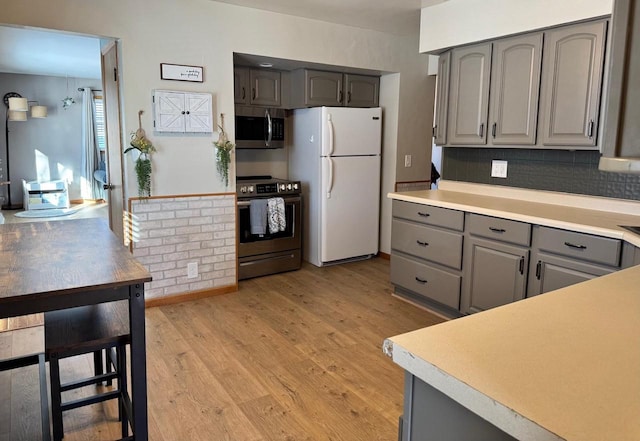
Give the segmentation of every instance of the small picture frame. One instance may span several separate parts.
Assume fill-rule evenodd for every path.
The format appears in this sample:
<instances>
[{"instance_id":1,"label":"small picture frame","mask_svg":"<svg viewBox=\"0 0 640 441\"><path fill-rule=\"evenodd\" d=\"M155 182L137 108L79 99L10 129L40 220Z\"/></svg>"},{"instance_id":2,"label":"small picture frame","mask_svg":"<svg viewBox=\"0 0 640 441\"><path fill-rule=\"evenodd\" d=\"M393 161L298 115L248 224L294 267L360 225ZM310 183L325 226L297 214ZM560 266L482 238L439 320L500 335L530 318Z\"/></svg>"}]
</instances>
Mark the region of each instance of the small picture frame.
<instances>
[{"instance_id":1,"label":"small picture frame","mask_svg":"<svg viewBox=\"0 0 640 441\"><path fill-rule=\"evenodd\" d=\"M203 67L201 66L180 65L165 63L161 63L160 68L161 80L168 80L183 81L194 82L203 82Z\"/></svg>"}]
</instances>

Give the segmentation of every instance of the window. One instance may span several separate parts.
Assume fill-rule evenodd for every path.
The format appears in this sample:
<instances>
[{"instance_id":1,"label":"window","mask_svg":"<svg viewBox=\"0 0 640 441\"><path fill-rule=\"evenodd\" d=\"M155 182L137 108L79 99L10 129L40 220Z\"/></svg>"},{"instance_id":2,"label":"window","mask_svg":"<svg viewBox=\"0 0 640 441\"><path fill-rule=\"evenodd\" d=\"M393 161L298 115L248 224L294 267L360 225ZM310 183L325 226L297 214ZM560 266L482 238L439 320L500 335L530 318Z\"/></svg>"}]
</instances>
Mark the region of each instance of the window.
<instances>
[{"instance_id":1,"label":"window","mask_svg":"<svg viewBox=\"0 0 640 441\"><path fill-rule=\"evenodd\" d=\"M94 95L94 111L95 133L96 138L97 146L100 151L106 151L106 142L105 121L103 97L99 95Z\"/></svg>"}]
</instances>

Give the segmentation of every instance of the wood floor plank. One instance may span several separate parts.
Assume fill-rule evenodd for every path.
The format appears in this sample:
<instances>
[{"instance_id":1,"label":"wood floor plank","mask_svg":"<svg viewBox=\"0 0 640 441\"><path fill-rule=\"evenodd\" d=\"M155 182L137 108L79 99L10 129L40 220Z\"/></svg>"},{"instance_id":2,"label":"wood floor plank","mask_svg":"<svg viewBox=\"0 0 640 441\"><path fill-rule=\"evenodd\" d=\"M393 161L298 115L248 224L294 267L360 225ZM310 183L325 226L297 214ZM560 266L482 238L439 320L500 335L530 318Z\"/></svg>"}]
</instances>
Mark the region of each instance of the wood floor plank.
<instances>
[{"instance_id":1,"label":"wood floor plank","mask_svg":"<svg viewBox=\"0 0 640 441\"><path fill-rule=\"evenodd\" d=\"M392 288L388 281L389 261L382 259L318 268L305 263L299 271L258 278L240 282L238 292L175 305L147 309L147 362L150 441L194 440L213 441L394 441L397 437L397 420L402 411L403 371L382 354L382 343L385 337L439 323L442 319L391 296ZM113 402L74 410L65 419L65 441L115 439L120 433ZM4 339L0 332L0 356L17 350L16 344L23 346L37 345L38 336L33 333L18 343ZM91 369L91 357L74 357L65 376ZM4 377L0 373L0 389L3 397L7 394ZM5 435L0 427L0 441L16 439ZM10 387L12 398L19 397L14 385ZM5 421L0 411L0 425Z\"/></svg>"}]
</instances>

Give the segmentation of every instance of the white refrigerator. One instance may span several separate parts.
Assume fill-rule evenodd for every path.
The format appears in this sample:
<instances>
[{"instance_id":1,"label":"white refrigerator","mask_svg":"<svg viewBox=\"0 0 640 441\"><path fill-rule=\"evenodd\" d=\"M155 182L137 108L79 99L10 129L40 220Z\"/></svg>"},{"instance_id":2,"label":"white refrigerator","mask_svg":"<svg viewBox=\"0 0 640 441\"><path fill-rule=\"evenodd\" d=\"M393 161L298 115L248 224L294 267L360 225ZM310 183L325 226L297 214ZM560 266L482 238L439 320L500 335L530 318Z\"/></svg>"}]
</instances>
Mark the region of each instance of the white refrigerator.
<instances>
[{"instance_id":1,"label":"white refrigerator","mask_svg":"<svg viewBox=\"0 0 640 441\"><path fill-rule=\"evenodd\" d=\"M288 167L290 180L300 180L303 192L303 258L314 265L321 266L370 257L379 251L379 232L381 172L381 108L362 108L320 107L295 110L292 116L292 145L289 149Z\"/></svg>"}]
</instances>

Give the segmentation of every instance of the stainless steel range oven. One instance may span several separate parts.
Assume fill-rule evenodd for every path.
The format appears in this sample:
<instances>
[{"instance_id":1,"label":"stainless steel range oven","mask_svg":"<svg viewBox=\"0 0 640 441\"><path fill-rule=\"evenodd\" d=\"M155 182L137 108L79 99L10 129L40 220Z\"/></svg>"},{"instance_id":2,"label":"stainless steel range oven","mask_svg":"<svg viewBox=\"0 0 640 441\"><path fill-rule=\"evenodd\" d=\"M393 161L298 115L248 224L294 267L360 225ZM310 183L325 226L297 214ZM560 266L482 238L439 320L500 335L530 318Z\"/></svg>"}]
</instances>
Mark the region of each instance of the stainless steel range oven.
<instances>
[{"instance_id":1,"label":"stainless steel range oven","mask_svg":"<svg viewBox=\"0 0 640 441\"><path fill-rule=\"evenodd\" d=\"M237 177L236 188L238 203L239 245L238 250L239 272L238 276L240 280L297 269L301 267L301 203L302 203L300 182L296 182L274 179L269 176L255 176L251 177ZM284 230L272 233L267 226L263 234L252 234L251 221L251 210L252 200L277 198L282 197L284 204Z\"/></svg>"}]
</instances>

